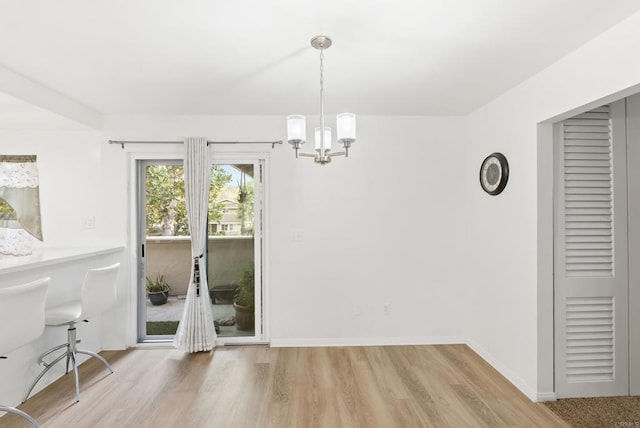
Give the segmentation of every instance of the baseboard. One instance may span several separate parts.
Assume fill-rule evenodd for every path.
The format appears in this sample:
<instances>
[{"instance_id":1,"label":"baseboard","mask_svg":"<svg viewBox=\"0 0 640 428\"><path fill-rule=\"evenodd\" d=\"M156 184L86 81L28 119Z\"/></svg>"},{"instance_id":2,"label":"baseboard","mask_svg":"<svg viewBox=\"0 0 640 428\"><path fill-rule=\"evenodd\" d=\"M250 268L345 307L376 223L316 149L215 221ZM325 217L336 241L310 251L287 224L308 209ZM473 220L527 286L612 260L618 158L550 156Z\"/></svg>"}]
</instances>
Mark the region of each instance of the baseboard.
<instances>
[{"instance_id":1,"label":"baseboard","mask_svg":"<svg viewBox=\"0 0 640 428\"><path fill-rule=\"evenodd\" d=\"M542 392L537 394L537 401L540 402L555 401L557 400L557 396L555 392Z\"/></svg>"},{"instance_id":2,"label":"baseboard","mask_svg":"<svg viewBox=\"0 0 640 428\"><path fill-rule=\"evenodd\" d=\"M176 349L172 341L170 342L140 342L135 344L131 346L131 348L138 349Z\"/></svg>"},{"instance_id":3,"label":"baseboard","mask_svg":"<svg viewBox=\"0 0 640 428\"><path fill-rule=\"evenodd\" d=\"M101 351L122 351L128 349L128 348L129 347L122 343L112 343L114 344L105 343L102 347Z\"/></svg>"},{"instance_id":4,"label":"baseboard","mask_svg":"<svg viewBox=\"0 0 640 428\"><path fill-rule=\"evenodd\" d=\"M466 339L462 337L448 336L440 336L436 337L388 337L366 338L359 337L357 338L310 338L280 339L272 338L269 344L273 347L326 347L349 346L381 346L404 345L425 345L448 344L462 344L466 343Z\"/></svg>"},{"instance_id":5,"label":"baseboard","mask_svg":"<svg viewBox=\"0 0 640 428\"><path fill-rule=\"evenodd\" d=\"M495 369L510 382L523 393L532 401L534 402L538 401L538 392L525 381L491 354L478 344L471 340L467 340L467 345L475 352Z\"/></svg>"}]
</instances>

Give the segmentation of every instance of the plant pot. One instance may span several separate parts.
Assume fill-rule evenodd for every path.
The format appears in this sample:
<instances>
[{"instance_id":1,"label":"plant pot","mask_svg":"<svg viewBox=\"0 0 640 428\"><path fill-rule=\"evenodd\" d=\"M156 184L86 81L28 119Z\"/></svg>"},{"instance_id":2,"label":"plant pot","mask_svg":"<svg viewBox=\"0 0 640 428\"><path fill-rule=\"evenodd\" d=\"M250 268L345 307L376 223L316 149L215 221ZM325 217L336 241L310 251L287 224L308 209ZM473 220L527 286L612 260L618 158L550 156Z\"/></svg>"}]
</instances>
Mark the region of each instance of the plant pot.
<instances>
[{"instance_id":1,"label":"plant pot","mask_svg":"<svg viewBox=\"0 0 640 428\"><path fill-rule=\"evenodd\" d=\"M245 331L253 330L255 327L255 309L248 307L239 305L234 302L233 306L236 312L235 321L236 319L236 327L238 330Z\"/></svg>"},{"instance_id":2,"label":"plant pot","mask_svg":"<svg viewBox=\"0 0 640 428\"><path fill-rule=\"evenodd\" d=\"M148 293L150 301L151 301L152 305L162 305L166 303L168 298L168 291L163 291L165 292L150 292Z\"/></svg>"}]
</instances>

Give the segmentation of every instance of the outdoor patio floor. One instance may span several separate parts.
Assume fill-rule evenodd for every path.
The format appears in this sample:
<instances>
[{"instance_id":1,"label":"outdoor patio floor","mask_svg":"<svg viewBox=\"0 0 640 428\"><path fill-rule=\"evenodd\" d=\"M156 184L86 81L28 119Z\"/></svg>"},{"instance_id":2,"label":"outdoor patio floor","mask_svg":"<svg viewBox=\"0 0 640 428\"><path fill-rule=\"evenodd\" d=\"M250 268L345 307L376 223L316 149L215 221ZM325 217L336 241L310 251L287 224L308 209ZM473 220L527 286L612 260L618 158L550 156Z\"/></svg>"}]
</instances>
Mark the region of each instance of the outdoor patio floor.
<instances>
[{"instance_id":1,"label":"outdoor patio floor","mask_svg":"<svg viewBox=\"0 0 640 428\"><path fill-rule=\"evenodd\" d=\"M147 321L179 321L182 316L185 300L184 296L170 296L166 304L155 306L150 303L149 299L146 300ZM231 301L221 301L221 303L211 304L214 320L222 324L231 318L235 317L235 310ZM219 336L229 337L240 336L253 336L253 331L238 331L235 325L228 326L220 325L220 332Z\"/></svg>"}]
</instances>

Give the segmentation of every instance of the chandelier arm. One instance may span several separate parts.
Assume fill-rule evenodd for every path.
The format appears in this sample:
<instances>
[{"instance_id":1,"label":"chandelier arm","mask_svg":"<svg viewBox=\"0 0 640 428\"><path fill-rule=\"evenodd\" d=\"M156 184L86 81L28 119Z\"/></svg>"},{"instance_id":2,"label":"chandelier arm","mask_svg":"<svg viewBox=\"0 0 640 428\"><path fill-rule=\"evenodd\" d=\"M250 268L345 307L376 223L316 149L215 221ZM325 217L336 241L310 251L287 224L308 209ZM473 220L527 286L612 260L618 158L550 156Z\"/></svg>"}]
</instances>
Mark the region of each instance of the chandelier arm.
<instances>
[{"instance_id":1,"label":"chandelier arm","mask_svg":"<svg viewBox=\"0 0 640 428\"><path fill-rule=\"evenodd\" d=\"M345 151L342 151L338 152L331 152L326 155L329 157L346 156L347 154L347 152Z\"/></svg>"},{"instance_id":2,"label":"chandelier arm","mask_svg":"<svg viewBox=\"0 0 640 428\"><path fill-rule=\"evenodd\" d=\"M297 154L301 157L313 157L315 158L317 154L316 153L300 152Z\"/></svg>"}]
</instances>

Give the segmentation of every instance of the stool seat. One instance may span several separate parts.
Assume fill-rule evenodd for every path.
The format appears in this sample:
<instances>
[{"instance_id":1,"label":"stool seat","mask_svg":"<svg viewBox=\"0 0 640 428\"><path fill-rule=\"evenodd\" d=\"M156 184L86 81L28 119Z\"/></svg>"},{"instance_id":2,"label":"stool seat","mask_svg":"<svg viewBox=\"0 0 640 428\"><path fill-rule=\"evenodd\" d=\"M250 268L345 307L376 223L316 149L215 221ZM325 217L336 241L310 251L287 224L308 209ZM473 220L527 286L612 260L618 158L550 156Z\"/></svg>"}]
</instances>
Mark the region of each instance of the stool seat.
<instances>
[{"instance_id":1,"label":"stool seat","mask_svg":"<svg viewBox=\"0 0 640 428\"><path fill-rule=\"evenodd\" d=\"M48 326L59 326L79 321L82 313L82 306L80 301L71 301L46 309L45 314L45 324Z\"/></svg>"},{"instance_id":2,"label":"stool seat","mask_svg":"<svg viewBox=\"0 0 640 428\"><path fill-rule=\"evenodd\" d=\"M103 357L93 351L77 349L77 344L81 341L76 339L76 323L87 320L92 317L100 314L115 304L117 297L117 275L120 263L100 268L87 270L81 289L80 300L67 302L48 308L45 313L45 325L53 327L67 325L67 341L46 351L38 357L38 363L45 367L31 385L24 398L23 403L27 399L40 379L56 364L66 358L66 365L65 374L69 372L70 362L74 373L75 381L75 394L76 402L79 401L80 388L78 370L78 354L82 354L99 359L112 374L114 370ZM61 349L65 351L50 362L46 362L44 358Z\"/></svg>"},{"instance_id":3,"label":"stool seat","mask_svg":"<svg viewBox=\"0 0 640 428\"><path fill-rule=\"evenodd\" d=\"M51 278L47 277L22 285L0 288L0 325L2 329L0 336L0 357L32 341L41 335L45 326L45 306L46 292ZM15 414L29 421L34 428L40 427L34 418L22 411L12 406L0 405L0 411Z\"/></svg>"}]
</instances>

